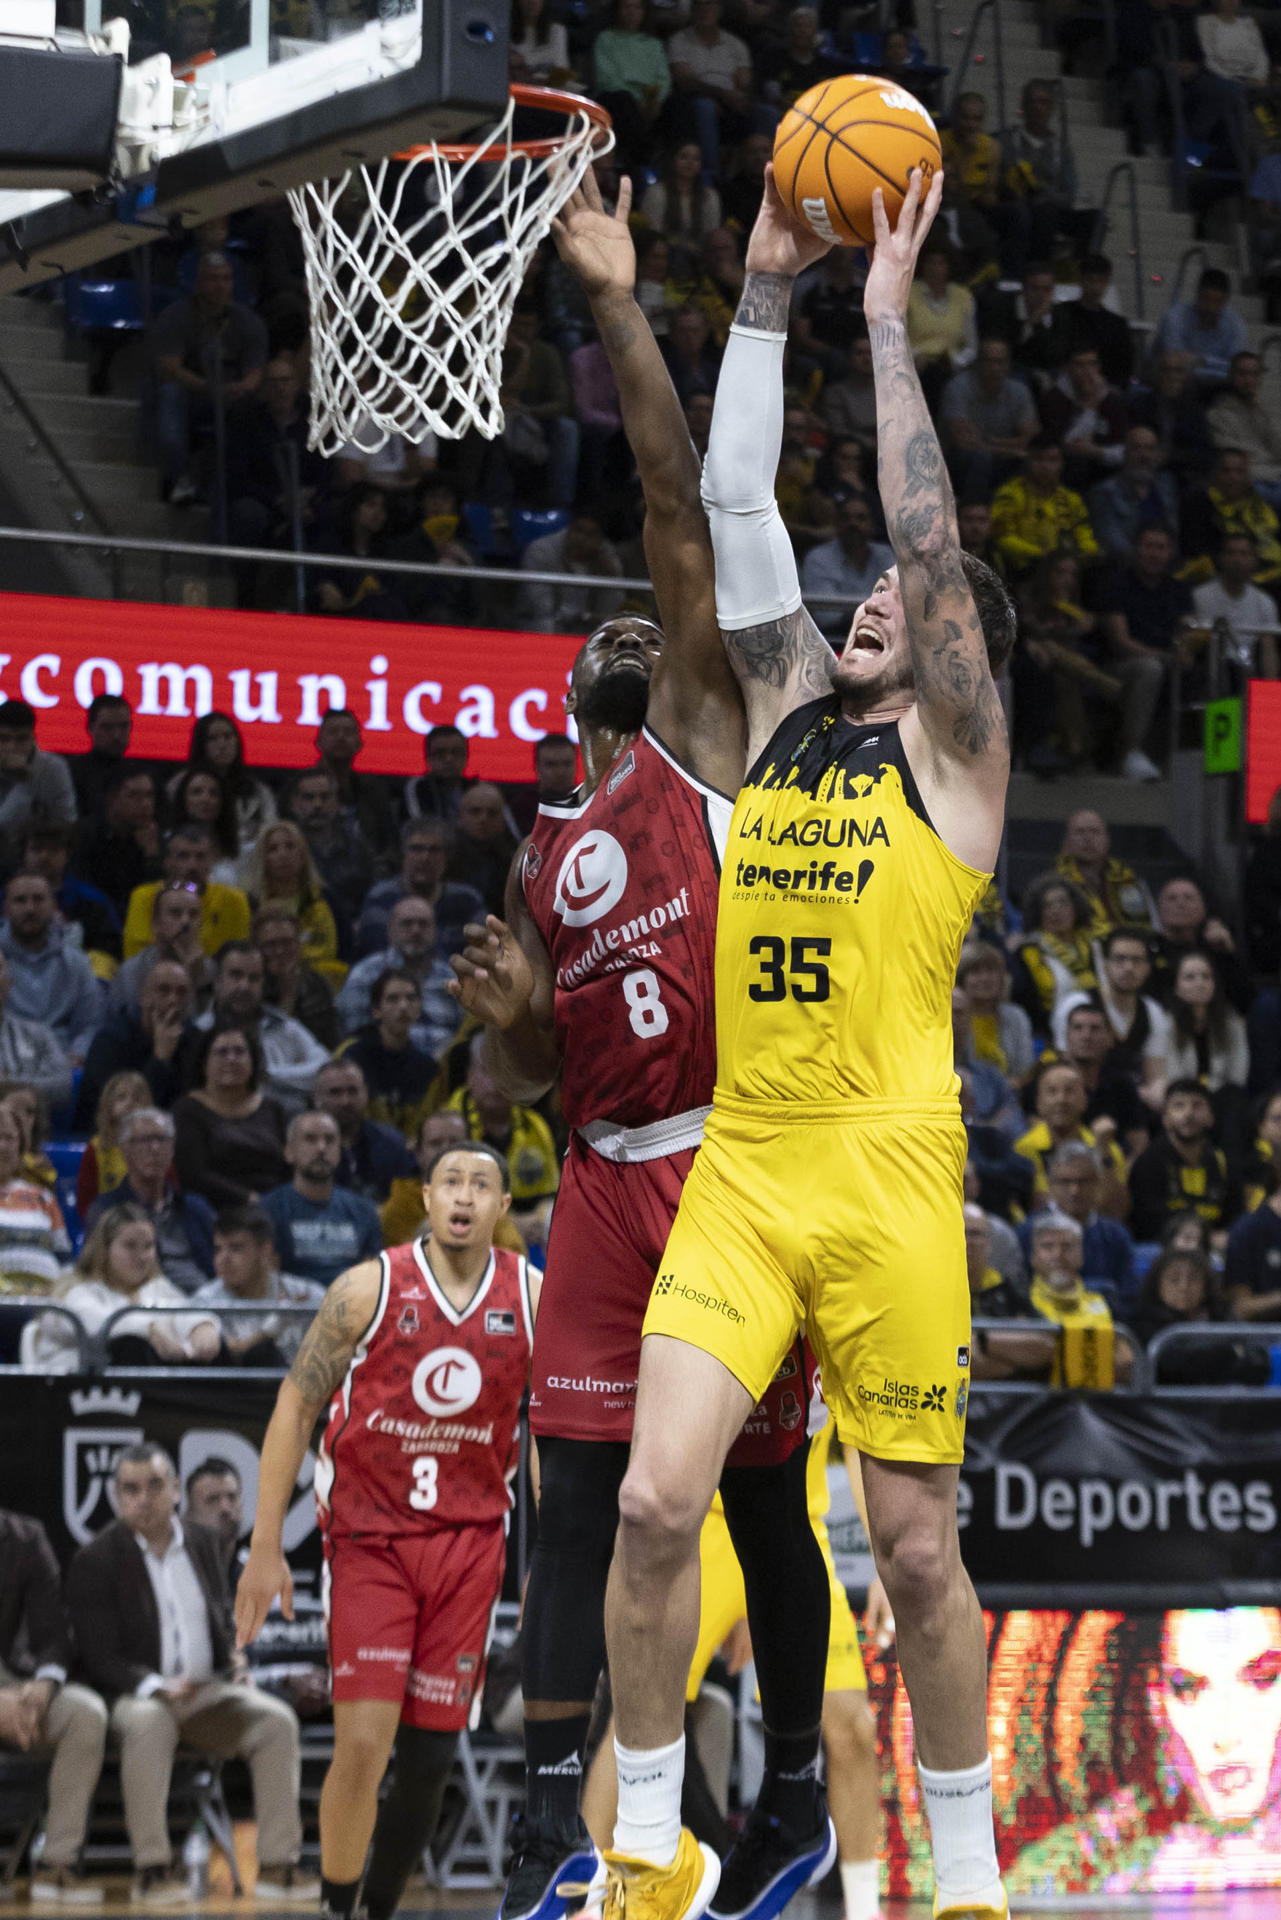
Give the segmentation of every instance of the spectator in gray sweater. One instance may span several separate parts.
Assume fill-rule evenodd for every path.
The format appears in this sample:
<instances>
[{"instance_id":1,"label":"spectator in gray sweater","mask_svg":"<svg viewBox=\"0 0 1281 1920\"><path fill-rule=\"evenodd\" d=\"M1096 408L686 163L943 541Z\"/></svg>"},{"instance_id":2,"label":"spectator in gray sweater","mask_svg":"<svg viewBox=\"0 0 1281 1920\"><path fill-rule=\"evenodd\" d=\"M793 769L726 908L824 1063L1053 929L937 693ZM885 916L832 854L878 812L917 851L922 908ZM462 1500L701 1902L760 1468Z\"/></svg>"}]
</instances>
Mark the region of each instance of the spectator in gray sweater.
<instances>
[{"instance_id":1,"label":"spectator in gray sweater","mask_svg":"<svg viewBox=\"0 0 1281 1920\"><path fill-rule=\"evenodd\" d=\"M0 949L8 963L12 983L11 1000L14 1011L21 1017L45 1021L74 1065L83 1061L102 1017L106 994L87 957L58 917L55 899L48 881L39 874L19 874L9 883L5 893L5 919L0 925Z\"/></svg>"},{"instance_id":2,"label":"spectator in gray sweater","mask_svg":"<svg viewBox=\"0 0 1281 1920\"><path fill-rule=\"evenodd\" d=\"M23 833L33 825L69 825L76 820L75 792L67 764L63 756L46 752L36 747L36 716L28 702L11 698L0 704L0 844L11 854L20 850Z\"/></svg>"},{"instance_id":3,"label":"spectator in gray sweater","mask_svg":"<svg viewBox=\"0 0 1281 1920\"><path fill-rule=\"evenodd\" d=\"M70 1098L72 1082L71 1064L50 1027L41 1021L23 1018L6 1010L13 982L8 963L0 953L0 1077L23 1081L35 1087L54 1109L64 1106Z\"/></svg>"}]
</instances>

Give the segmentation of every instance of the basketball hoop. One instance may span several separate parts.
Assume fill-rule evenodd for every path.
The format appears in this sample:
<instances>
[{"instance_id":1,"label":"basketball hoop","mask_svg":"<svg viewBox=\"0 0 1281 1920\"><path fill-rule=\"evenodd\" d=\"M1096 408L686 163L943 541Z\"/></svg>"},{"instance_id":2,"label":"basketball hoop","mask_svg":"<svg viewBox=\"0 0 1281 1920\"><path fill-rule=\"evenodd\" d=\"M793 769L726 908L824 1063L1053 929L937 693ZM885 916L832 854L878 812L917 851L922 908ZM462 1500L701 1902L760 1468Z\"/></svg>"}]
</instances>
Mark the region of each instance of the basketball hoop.
<instances>
[{"instance_id":1,"label":"basketball hoop","mask_svg":"<svg viewBox=\"0 0 1281 1920\"><path fill-rule=\"evenodd\" d=\"M501 363L510 319L530 258L592 162L614 147L609 114L595 102L564 92L513 84L505 115L483 143L430 143L291 191L288 197L303 245L310 308L311 398L309 446L329 456L358 435L362 448L373 453L395 434L417 444L429 433L456 439L472 428L489 440L502 432ZM518 108L564 116L565 130L547 138L517 139L512 136Z\"/></svg>"}]
</instances>

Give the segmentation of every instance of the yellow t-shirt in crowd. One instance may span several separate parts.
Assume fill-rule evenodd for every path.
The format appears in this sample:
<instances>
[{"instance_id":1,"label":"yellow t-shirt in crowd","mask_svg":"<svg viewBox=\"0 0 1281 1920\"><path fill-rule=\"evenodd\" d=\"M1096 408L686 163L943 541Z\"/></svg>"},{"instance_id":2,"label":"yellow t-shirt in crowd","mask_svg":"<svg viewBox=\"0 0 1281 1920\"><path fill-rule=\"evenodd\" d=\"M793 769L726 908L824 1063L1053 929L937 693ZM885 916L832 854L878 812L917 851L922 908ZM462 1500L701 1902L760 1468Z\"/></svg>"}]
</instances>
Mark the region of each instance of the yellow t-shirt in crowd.
<instances>
[{"instance_id":1,"label":"yellow t-shirt in crowd","mask_svg":"<svg viewBox=\"0 0 1281 1920\"><path fill-rule=\"evenodd\" d=\"M251 919L248 898L241 889L210 880L201 896L202 915L200 932L201 944L206 954L213 956L230 940L249 940L251 932ZM165 883L157 881L134 888L129 898L123 937L125 958L130 958L151 944L151 926L154 901Z\"/></svg>"}]
</instances>

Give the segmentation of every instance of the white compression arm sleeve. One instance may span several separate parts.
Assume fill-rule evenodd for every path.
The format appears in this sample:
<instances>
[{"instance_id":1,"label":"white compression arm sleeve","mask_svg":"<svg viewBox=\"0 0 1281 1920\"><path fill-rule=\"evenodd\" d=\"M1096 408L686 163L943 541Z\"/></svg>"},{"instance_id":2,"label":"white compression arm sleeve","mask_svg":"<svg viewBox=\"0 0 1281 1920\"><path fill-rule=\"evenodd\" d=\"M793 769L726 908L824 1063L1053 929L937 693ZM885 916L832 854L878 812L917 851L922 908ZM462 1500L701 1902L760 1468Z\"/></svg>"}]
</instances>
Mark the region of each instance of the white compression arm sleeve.
<instances>
[{"instance_id":1,"label":"white compression arm sleeve","mask_svg":"<svg viewBox=\"0 0 1281 1920\"><path fill-rule=\"evenodd\" d=\"M700 493L708 516L714 552L718 625L729 632L765 623L797 610L802 600L794 552L775 500L775 479L781 449L784 407L782 365L786 334L733 327L723 357Z\"/></svg>"}]
</instances>

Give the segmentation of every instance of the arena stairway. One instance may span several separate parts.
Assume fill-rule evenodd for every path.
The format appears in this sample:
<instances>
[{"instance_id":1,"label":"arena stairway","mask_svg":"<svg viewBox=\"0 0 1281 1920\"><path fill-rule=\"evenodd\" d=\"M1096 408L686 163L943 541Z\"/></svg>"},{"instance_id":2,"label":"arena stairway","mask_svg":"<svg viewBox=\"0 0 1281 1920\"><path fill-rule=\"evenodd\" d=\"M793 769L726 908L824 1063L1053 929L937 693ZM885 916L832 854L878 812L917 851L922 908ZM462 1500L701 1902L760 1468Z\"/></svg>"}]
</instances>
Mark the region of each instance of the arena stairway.
<instances>
[{"instance_id":1,"label":"arena stairway","mask_svg":"<svg viewBox=\"0 0 1281 1920\"><path fill-rule=\"evenodd\" d=\"M1193 214L1176 207L1172 164L1167 157L1130 157L1125 131L1113 122L1107 86L1101 72L1065 74L1059 50L1042 42L1041 7L1033 0L1001 0L981 18L963 87L983 94L988 102L988 127L998 127L995 36L999 14L1007 119L1016 119L1024 84L1035 78L1050 78L1063 85L1081 205L1102 205L1111 169L1125 160L1133 165L1138 211L1143 312L1139 312L1127 185L1114 187L1102 249L1113 260L1113 284L1119 308L1130 322L1140 361L1173 295L1185 255L1183 291L1190 294L1202 265L1222 266L1233 277L1233 302L1246 322L1251 346L1260 351L1270 333L1260 296L1241 289L1246 267L1243 235L1226 219L1218 224L1228 239L1200 239ZM1009 799L1011 882L1029 877L1015 855L1025 823L1036 846L1042 822L1060 822L1071 806L1096 806L1116 832L1132 828L1142 841L1148 829L1165 829L1193 860L1202 861L1213 838L1222 802L1201 777L1199 751L1177 754L1171 777L1146 786L1099 774L1048 783L1025 773L1012 777ZM958 61L972 12L967 0L944 0L942 11L942 60ZM1281 412L1281 357L1269 354L1264 361L1263 404ZM1101 41L1096 66L1102 67Z\"/></svg>"},{"instance_id":2,"label":"arena stairway","mask_svg":"<svg viewBox=\"0 0 1281 1920\"><path fill-rule=\"evenodd\" d=\"M100 531L127 537L202 541L210 538L208 513L200 508L178 513L160 501L156 470L141 445L143 344L136 335L113 362L111 395L91 394L81 342L66 331L60 300L17 293L0 299L0 366L33 412L45 438L32 429L0 380L0 485L14 506L20 525L79 533ZM165 565L159 555L120 555L113 564L96 551L43 549L46 559L61 566L62 584L41 582L41 590L174 602L223 598L217 571L191 560ZM63 476L48 447L51 441L101 519L96 521ZM2 572L5 585L18 586L26 570L10 557ZM32 550L19 548L24 563Z\"/></svg>"},{"instance_id":3,"label":"arena stairway","mask_svg":"<svg viewBox=\"0 0 1281 1920\"><path fill-rule=\"evenodd\" d=\"M194 540L209 538L209 515L199 507L178 514L160 502L155 471L140 445L143 348L136 335L113 362L113 395L91 395L80 346L63 328L60 302L17 295L0 299L0 364L13 380L114 534ZM1127 158L1125 132L1110 123L1104 80L1084 73L1064 77L1059 52L1042 44L1041 15L1035 0L1001 0L981 18L964 83L989 99L989 127L997 127L995 36L1000 30L1007 116L1015 117L1024 83L1041 76L1063 81L1082 204L1101 204L1110 170ZM1114 260L1117 301L1145 347L1173 292L1180 263L1193 247L1202 251L1189 261L1184 282L1190 287L1200 264L1223 265L1239 287L1244 261L1237 239L1198 241L1192 214L1176 208L1169 160L1137 157L1133 162L1142 250L1143 316L1138 311L1126 191L1114 192L1105 249ZM81 530L86 524L77 502L39 439L13 408L0 384L0 492L15 502L25 525ZM1167 823L1179 809L1178 781L1141 786L1100 776L1064 787L1016 774L1010 790L1011 820L1060 818L1070 799L1099 806L1110 822L1140 826ZM157 556L123 556L117 563L118 590L127 597L194 602L225 599L227 578L219 568L187 560L166 564ZM112 572L97 554L23 556L20 567L0 548L0 581L58 591L49 568L59 569L64 590L110 594ZM969 0L944 0L940 14L943 62L956 66L971 16ZM1239 291L1234 297L1257 348L1267 333L1261 298ZM1265 360L1264 403L1281 409L1281 358ZM1189 847L1195 838L1175 819L1175 833Z\"/></svg>"}]
</instances>

